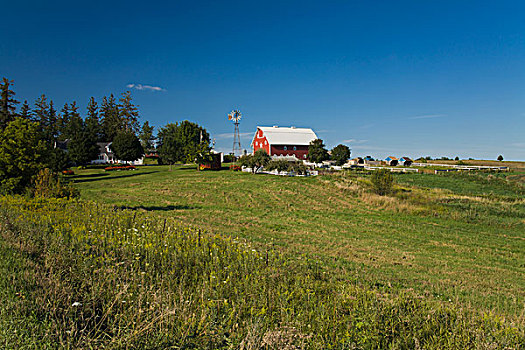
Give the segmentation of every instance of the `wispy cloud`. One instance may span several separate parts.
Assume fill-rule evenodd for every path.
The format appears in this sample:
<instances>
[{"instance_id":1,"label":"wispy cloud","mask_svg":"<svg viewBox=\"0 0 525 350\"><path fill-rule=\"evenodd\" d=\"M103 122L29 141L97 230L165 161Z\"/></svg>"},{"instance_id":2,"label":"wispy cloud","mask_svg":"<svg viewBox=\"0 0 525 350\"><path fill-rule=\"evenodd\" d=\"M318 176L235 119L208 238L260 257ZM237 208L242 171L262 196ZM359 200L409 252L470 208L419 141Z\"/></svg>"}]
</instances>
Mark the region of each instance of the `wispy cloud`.
<instances>
[{"instance_id":1,"label":"wispy cloud","mask_svg":"<svg viewBox=\"0 0 525 350\"><path fill-rule=\"evenodd\" d=\"M373 127L377 124L373 123L368 123L370 124L365 124L358 127L360 129L368 129Z\"/></svg>"},{"instance_id":2,"label":"wispy cloud","mask_svg":"<svg viewBox=\"0 0 525 350\"><path fill-rule=\"evenodd\" d=\"M445 114L430 114L426 115L422 115L410 117L407 119L425 119L440 118L446 116Z\"/></svg>"},{"instance_id":3,"label":"wispy cloud","mask_svg":"<svg viewBox=\"0 0 525 350\"><path fill-rule=\"evenodd\" d=\"M349 143L353 145L356 145L365 143L369 140L360 140L352 139L349 139L341 141L344 143Z\"/></svg>"},{"instance_id":4,"label":"wispy cloud","mask_svg":"<svg viewBox=\"0 0 525 350\"><path fill-rule=\"evenodd\" d=\"M128 88L132 88L138 90L161 91L167 91L161 87L148 85L138 84L129 84L125 86Z\"/></svg>"},{"instance_id":5,"label":"wispy cloud","mask_svg":"<svg viewBox=\"0 0 525 350\"><path fill-rule=\"evenodd\" d=\"M233 133L223 133L215 135L214 134L214 138L217 139L233 139ZM239 134L241 138L250 138L255 134L252 132L245 132Z\"/></svg>"}]
</instances>

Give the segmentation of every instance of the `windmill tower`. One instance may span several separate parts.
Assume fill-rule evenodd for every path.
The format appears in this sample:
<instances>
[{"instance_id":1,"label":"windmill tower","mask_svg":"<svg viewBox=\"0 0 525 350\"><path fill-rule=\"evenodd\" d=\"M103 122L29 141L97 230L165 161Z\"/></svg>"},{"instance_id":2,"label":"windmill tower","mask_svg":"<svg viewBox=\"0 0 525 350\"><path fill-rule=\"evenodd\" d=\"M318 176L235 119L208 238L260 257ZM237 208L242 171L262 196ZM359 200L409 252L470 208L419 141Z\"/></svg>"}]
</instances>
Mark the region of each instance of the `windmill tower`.
<instances>
[{"instance_id":1,"label":"windmill tower","mask_svg":"<svg viewBox=\"0 0 525 350\"><path fill-rule=\"evenodd\" d=\"M234 132L234 136L232 152L234 156L235 156L237 152L240 156L242 152L240 140L239 126L240 120L242 115L241 115L240 111L236 110L234 110L228 114L228 119L234 122L235 127Z\"/></svg>"}]
</instances>

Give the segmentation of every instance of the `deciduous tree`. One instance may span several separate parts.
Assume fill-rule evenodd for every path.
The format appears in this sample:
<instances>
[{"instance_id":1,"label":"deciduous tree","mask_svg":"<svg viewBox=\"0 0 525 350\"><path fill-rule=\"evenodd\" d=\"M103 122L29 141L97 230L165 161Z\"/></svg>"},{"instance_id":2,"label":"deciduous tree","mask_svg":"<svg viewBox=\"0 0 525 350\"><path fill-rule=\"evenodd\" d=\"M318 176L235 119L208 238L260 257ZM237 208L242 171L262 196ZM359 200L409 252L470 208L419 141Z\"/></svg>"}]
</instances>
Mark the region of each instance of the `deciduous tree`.
<instances>
[{"instance_id":1,"label":"deciduous tree","mask_svg":"<svg viewBox=\"0 0 525 350\"><path fill-rule=\"evenodd\" d=\"M203 142L209 145L210 140L208 132L202 127L195 123L190 122L186 120L180 123L171 124L171 123L160 129L158 135L158 149L161 160L170 164L180 161L191 163L194 162L197 154L200 150L201 145Z\"/></svg>"},{"instance_id":2,"label":"deciduous tree","mask_svg":"<svg viewBox=\"0 0 525 350\"><path fill-rule=\"evenodd\" d=\"M157 149L159 154L160 160L164 163L170 165L170 172L172 168L172 165L178 161L181 157L182 151L182 146L179 142L177 135L177 124L170 123L161 128L158 133L158 145Z\"/></svg>"},{"instance_id":3,"label":"deciduous tree","mask_svg":"<svg viewBox=\"0 0 525 350\"><path fill-rule=\"evenodd\" d=\"M311 162L318 163L329 159L329 155L322 140L321 139L317 139L312 141L311 141L309 146L308 149L308 158Z\"/></svg>"},{"instance_id":4,"label":"deciduous tree","mask_svg":"<svg viewBox=\"0 0 525 350\"><path fill-rule=\"evenodd\" d=\"M238 159L241 166L245 166L251 168L252 173L256 173L260 169L265 166L270 162L271 158L266 152L266 151L262 149L258 149L253 155L245 155Z\"/></svg>"},{"instance_id":5,"label":"deciduous tree","mask_svg":"<svg viewBox=\"0 0 525 350\"><path fill-rule=\"evenodd\" d=\"M116 135L111 145L111 148L117 158L117 159L129 162L137 160L144 155L144 150L139 140L135 134L131 130L121 132Z\"/></svg>"},{"instance_id":6,"label":"deciduous tree","mask_svg":"<svg viewBox=\"0 0 525 350\"><path fill-rule=\"evenodd\" d=\"M42 137L39 124L22 118L16 118L15 120L7 124L6 128L0 132L0 189L6 193L19 193L23 192L24 188L30 184L31 179L43 166L43 161L46 150L46 145Z\"/></svg>"},{"instance_id":7,"label":"deciduous tree","mask_svg":"<svg viewBox=\"0 0 525 350\"><path fill-rule=\"evenodd\" d=\"M345 145L341 144L339 144L339 145L333 148L331 152L331 159L335 161L336 165L340 166L346 163L346 162L350 157L351 152L349 147Z\"/></svg>"}]
</instances>

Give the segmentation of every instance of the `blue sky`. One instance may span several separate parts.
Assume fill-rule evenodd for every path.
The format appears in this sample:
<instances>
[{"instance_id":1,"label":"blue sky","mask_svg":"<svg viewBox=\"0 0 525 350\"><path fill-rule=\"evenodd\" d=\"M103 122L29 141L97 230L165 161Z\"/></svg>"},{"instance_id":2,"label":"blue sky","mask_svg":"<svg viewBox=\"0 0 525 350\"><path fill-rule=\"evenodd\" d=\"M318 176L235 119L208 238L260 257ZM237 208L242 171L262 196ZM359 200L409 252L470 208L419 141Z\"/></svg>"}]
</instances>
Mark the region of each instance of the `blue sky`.
<instances>
[{"instance_id":1,"label":"blue sky","mask_svg":"<svg viewBox=\"0 0 525 350\"><path fill-rule=\"evenodd\" d=\"M1 5L4 15L0 25L0 75L14 80L17 99L32 102L43 92L60 106L75 99L84 110L90 95L100 101L103 95L122 93L130 83L135 102L139 105L141 117L156 126L186 119L202 124L217 139L216 148L227 152L231 151L233 126L226 118L231 109L240 109L244 116L241 124L242 146L247 149L256 125L312 127L329 148L341 143L351 146L353 156L454 156L494 159L501 153L506 159L525 160L525 3L518 1L363 1L236 1L106 2L100 1L8 2Z\"/></svg>"}]
</instances>

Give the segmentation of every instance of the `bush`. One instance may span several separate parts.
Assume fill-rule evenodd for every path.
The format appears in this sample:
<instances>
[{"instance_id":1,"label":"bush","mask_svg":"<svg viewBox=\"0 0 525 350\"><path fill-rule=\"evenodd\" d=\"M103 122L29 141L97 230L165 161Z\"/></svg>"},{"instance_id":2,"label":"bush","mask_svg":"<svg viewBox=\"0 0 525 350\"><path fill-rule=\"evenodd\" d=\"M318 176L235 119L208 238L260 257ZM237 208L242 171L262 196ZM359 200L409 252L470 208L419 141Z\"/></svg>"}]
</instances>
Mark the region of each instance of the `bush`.
<instances>
[{"instance_id":1,"label":"bush","mask_svg":"<svg viewBox=\"0 0 525 350\"><path fill-rule=\"evenodd\" d=\"M49 169L46 168L39 171L35 178L31 192L35 197L52 198L74 198L79 197L79 193L78 189L74 188L70 183L63 183L58 176Z\"/></svg>"},{"instance_id":2,"label":"bush","mask_svg":"<svg viewBox=\"0 0 525 350\"><path fill-rule=\"evenodd\" d=\"M129 170L136 170L136 167L131 165L119 165L117 166L112 166L104 168L105 171L112 171Z\"/></svg>"},{"instance_id":3,"label":"bush","mask_svg":"<svg viewBox=\"0 0 525 350\"><path fill-rule=\"evenodd\" d=\"M288 161L284 160L280 159L282 160L273 160L268 163L265 167L265 169L270 170L276 170L279 172L284 171L288 171L290 167L290 163Z\"/></svg>"},{"instance_id":4,"label":"bush","mask_svg":"<svg viewBox=\"0 0 525 350\"><path fill-rule=\"evenodd\" d=\"M381 169L372 173L371 178L372 188L374 192L380 195L386 195L391 193L393 189L394 179L392 174L390 170L386 169Z\"/></svg>"}]
</instances>

